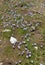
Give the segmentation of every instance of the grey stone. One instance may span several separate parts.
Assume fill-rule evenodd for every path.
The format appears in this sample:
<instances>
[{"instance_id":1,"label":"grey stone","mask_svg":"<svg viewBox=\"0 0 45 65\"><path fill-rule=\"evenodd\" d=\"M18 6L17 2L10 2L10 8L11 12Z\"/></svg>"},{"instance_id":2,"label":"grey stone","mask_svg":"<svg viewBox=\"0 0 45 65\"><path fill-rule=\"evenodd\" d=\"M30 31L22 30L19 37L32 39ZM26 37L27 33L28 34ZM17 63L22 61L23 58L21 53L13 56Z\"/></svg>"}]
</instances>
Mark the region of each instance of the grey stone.
<instances>
[{"instance_id":1,"label":"grey stone","mask_svg":"<svg viewBox=\"0 0 45 65\"><path fill-rule=\"evenodd\" d=\"M23 30L27 30L27 26L26 28L23 28Z\"/></svg>"},{"instance_id":2,"label":"grey stone","mask_svg":"<svg viewBox=\"0 0 45 65\"><path fill-rule=\"evenodd\" d=\"M36 25L36 27L41 25L41 22L36 22L35 27Z\"/></svg>"},{"instance_id":3,"label":"grey stone","mask_svg":"<svg viewBox=\"0 0 45 65\"><path fill-rule=\"evenodd\" d=\"M21 49L20 45L17 46L19 50Z\"/></svg>"},{"instance_id":4,"label":"grey stone","mask_svg":"<svg viewBox=\"0 0 45 65\"><path fill-rule=\"evenodd\" d=\"M21 42L17 45L22 45L24 43Z\"/></svg>"}]
</instances>

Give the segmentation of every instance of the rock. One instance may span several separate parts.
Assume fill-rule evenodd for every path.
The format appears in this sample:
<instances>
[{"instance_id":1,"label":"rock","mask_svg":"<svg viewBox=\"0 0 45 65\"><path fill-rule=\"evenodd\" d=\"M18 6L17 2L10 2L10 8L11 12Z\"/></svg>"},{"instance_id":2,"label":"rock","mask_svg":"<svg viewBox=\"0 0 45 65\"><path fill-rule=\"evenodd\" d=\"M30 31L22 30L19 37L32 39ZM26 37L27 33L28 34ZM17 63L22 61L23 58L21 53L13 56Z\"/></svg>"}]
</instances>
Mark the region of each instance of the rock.
<instances>
[{"instance_id":1,"label":"rock","mask_svg":"<svg viewBox=\"0 0 45 65\"><path fill-rule=\"evenodd\" d=\"M33 25L30 23L28 24L26 25L30 27Z\"/></svg>"},{"instance_id":2,"label":"rock","mask_svg":"<svg viewBox=\"0 0 45 65\"><path fill-rule=\"evenodd\" d=\"M37 50L38 50L38 47L37 46L33 47Z\"/></svg>"},{"instance_id":3,"label":"rock","mask_svg":"<svg viewBox=\"0 0 45 65\"><path fill-rule=\"evenodd\" d=\"M43 48L43 45L40 45L40 48Z\"/></svg>"},{"instance_id":4,"label":"rock","mask_svg":"<svg viewBox=\"0 0 45 65\"><path fill-rule=\"evenodd\" d=\"M31 32L35 31L35 29L36 31L35 26L31 26Z\"/></svg>"},{"instance_id":5,"label":"rock","mask_svg":"<svg viewBox=\"0 0 45 65\"><path fill-rule=\"evenodd\" d=\"M31 53L31 51L30 53L28 49L26 52L26 56L27 54L29 58L32 56Z\"/></svg>"},{"instance_id":6,"label":"rock","mask_svg":"<svg viewBox=\"0 0 45 65\"><path fill-rule=\"evenodd\" d=\"M43 65L41 62L40 65Z\"/></svg>"},{"instance_id":7,"label":"rock","mask_svg":"<svg viewBox=\"0 0 45 65\"><path fill-rule=\"evenodd\" d=\"M22 42L21 42L17 45L22 45Z\"/></svg>"},{"instance_id":8,"label":"rock","mask_svg":"<svg viewBox=\"0 0 45 65\"><path fill-rule=\"evenodd\" d=\"M19 64L21 64L21 62L23 61L19 60Z\"/></svg>"},{"instance_id":9,"label":"rock","mask_svg":"<svg viewBox=\"0 0 45 65\"><path fill-rule=\"evenodd\" d=\"M19 51L21 47L20 46L19 44L18 47Z\"/></svg>"},{"instance_id":10,"label":"rock","mask_svg":"<svg viewBox=\"0 0 45 65\"><path fill-rule=\"evenodd\" d=\"M34 43L31 45L36 46L37 46L37 43Z\"/></svg>"},{"instance_id":11,"label":"rock","mask_svg":"<svg viewBox=\"0 0 45 65\"><path fill-rule=\"evenodd\" d=\"M32 13L34 12L32 12L27 13L31 16L35 15Z\"/></svg>"},{"instance_id":12,"label":"rock","mask_svg":"<svg viewBox=\"0 0 45 65\"><path fill-rule=\"evenodd\" d=\"M28 27L22 29L26 31L28 29L26 28Z\"/></svg>"},{"instance_id":13,"label":"rock","mask_svg":"<svg viewBox=\"0 0 45 65\"><path fill-rule=\"evenodd\" d=\"M11 36L10 39L10 43L14 45L17 43L17 39L16 38Z\"/></svg>"},{"instance_id":14,"label":"rock","mask_svg":"<svg viewBox=\"0 0 45 65\"><path fill-rule=\"evenodd\" d=\"M31 56L31 54L29 54L29 59Z\"/></svg>"},{"instance_id":15,"label":"rock","mask_svg":"<svg viewBox=\"0 0 45 65\"><path fill-rule=\"evenodd\" d=\"M36 26L40 26L41 22L36 22L35 26L38 27Z\"/></svg>"},{"instance_id":16,"label":"rock","mask_svg":"<svg viewBox=\"0 0 45 65\"><path fill-rule=\"evenodd\" d=\"M17 25L13 24L11 25L15 27Z\"/></svg>"},{"instance_id":17,"label":"rock","mask_svg":"<svg viewBox=\"0 0 45 65\"><path fill-rule=\"evenodd\" d=\"M4 17L3 15L1 19L2 19L3 21Z\"/></svg>"},{"instance_id":18,"label":"rock","mask_svg":"<svg viewBox=\"0 0 45 65\"><path fill-rule=\"evenodd\" d=\"M29 57L27 54L26 56L27 60Z\"/></svg>"},{"instance_id":19,"label":"rock","mask_svg":"<svg viewBox=\"0 0 45 65\"><path fill-rule=\"evenodd\" d=\"M26 54L29 55L29 50L28 51L27 49Z\"/></svg>"},{"instance_id":20,"label":"rock","mask_svg":"<svg viewBox=\"0 0 45 65\"><path fill-rule=\"evenodd\" d=\"M19 28L19 25L16 25L17 28Z\"/></svg>"}]
</instances>

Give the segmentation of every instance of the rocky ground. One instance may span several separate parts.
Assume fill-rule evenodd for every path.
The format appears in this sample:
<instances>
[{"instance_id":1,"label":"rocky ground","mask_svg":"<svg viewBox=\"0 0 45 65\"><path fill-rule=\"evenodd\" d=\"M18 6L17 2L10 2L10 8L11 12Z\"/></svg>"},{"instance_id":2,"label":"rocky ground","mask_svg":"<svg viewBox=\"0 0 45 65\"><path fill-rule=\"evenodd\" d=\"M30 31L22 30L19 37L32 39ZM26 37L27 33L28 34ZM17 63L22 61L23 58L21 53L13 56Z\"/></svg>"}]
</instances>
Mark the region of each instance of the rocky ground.
<instances>
[{"instance_id":1,"label":"rocky ground","mask_svg":"<svg viewBox=\"0 0 45 65\"><path fill-rule=\"evenodd\" d=\"M45 65L45 0L0 0L0 65ZM11 35L12 36L17 39L18 43L17 42L15 46L11 44L10 39Z\"/></svg>"}]
</instances>

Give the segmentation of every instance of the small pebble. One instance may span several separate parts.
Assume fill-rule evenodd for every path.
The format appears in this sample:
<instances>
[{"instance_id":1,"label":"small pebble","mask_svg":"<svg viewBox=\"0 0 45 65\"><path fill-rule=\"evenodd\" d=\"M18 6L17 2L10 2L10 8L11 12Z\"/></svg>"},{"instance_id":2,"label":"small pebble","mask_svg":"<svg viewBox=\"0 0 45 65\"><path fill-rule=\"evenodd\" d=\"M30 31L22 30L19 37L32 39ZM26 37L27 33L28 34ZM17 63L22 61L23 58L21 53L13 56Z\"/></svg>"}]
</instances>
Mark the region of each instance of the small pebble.
<instances>
[{"instance_id":1,"label":"small pebble","mask_svg":"<svg viewBox=\"0 0 45 65\"><path fill-rule=\"evenodd\" d=\"M21 48L18 44L18 49L20 49Z\"/></svg>"},{"instance_id":2,"label":"small pebble","mask_svg":"<svg viewBox=\"0 0 45 65\"><path fill-rule=\"evenodd\" d=\"M38 47L37 46L33 47L37 50L38 50Z\"/></svg>"},{"instance_id":3,"label":"small pebble","mask_svg":"<svg viewBox=\"0 0 45 65\"><path fill-rule=\"evenodd\" d=\"M40 65L43 65L41 62Z\"/></svg>"},{"instance_id":4,"label":"small pebble","mask_svg":"<svg viewBox=\"0 0 45 65\"><path fill-rule=\"evenodd\" d=\"M19 64L21 64L21 62L23 61L19 60Z\"/></svg>"},{"instance_id":5,"label":"small pebble","mask_svg":"<svg viewBox=\"0 0 45 65\"><path fill-rule=\"evenodd\" d=\"M28 54L27 56L26 54L26 58L29 58Z\"/></svg>"}]
</instances>

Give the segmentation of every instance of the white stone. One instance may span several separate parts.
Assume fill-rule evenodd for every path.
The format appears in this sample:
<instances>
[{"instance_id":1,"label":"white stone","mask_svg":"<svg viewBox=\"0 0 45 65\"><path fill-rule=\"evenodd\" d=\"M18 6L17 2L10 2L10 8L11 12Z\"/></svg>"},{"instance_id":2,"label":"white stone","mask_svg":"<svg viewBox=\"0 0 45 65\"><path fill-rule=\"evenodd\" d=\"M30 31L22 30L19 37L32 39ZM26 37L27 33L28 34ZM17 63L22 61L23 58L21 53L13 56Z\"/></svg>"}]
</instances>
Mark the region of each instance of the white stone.
<instances>
[{"instance_id":1,"label":"white stone","mask_svg":"<svg viewBox=\"0 0 45 65\"><path fill-rule=\"evenodd\" d=\"M19 60L19 64L20 63L23 61Z\"/></svg>"},{"instance_id":2,"label":"white stone","mask_svg":"<svg viewBox=\"0 0 45 65\"><path fill-rule=\"evenodd\" d=\"M43 45L40 45L41 48L43 48Z\"/></svg>"},{"instance_id":3,"label":"white stone","mask_svg":"<svg viewBox=\"0 0 45 65\"><path fill-rule=\"evenodd\" d=\"M43 65L41 62L40 65Z\"/></svg>"},{"instance_id":4,"label":"white stone","mask_svg":"<svg viewBox=\"0 0 45 65\"><path fill-rule=\"evenodd\" d=\"M10 41L12 45L13 43L15 45L17 41L17 39L13 37L10 37Z\"/></svg>"},{"instance_id":5,"label":"white stone","mask_svg":"<svg viewBox=\"0 0 45 65\"><path fill-rule=\"evenodd\" d=\"M34 43L31 45L36 46L37 46L37 43Z\"/></svg>"},{"instance_id":6,"label":"white stone","mask_svg":"<svg viewBox=\"0 0 45 65\"><path fill-rule=\"evenodd\" d=\"M31 57L31 54L29 54L29 57Z\"/></svg>"},{"instance_id":7,"label":"white stone","mask_svg":"<svg viewBox=\"0 0 45 65\"><path fill-rule=\"evenodd\" d=\"M33 47L37 50L38 50L38 47L37 46Z\"/></svg>"},{"instance_id":8,"label":"white stone","mask_svg":"<svg viewBox=\"0 0 45 65\"><path fill-rule=\"evenodd\" d=\"M26 54L26 58L29 58L28 54L27 56Z\"/></svg>"}]
</instances>

